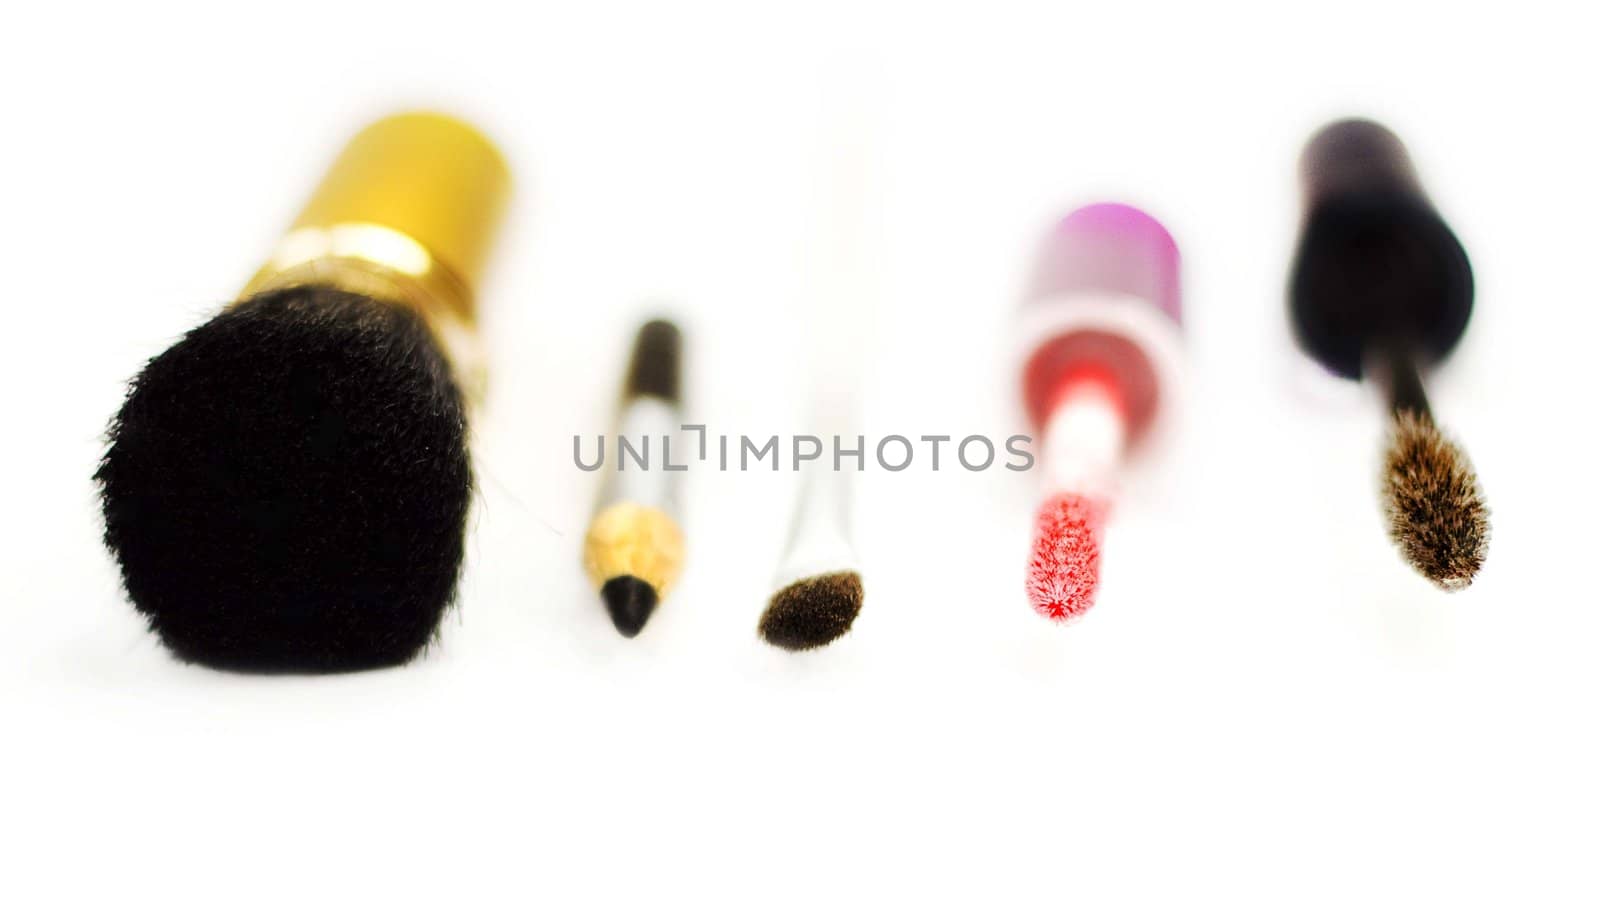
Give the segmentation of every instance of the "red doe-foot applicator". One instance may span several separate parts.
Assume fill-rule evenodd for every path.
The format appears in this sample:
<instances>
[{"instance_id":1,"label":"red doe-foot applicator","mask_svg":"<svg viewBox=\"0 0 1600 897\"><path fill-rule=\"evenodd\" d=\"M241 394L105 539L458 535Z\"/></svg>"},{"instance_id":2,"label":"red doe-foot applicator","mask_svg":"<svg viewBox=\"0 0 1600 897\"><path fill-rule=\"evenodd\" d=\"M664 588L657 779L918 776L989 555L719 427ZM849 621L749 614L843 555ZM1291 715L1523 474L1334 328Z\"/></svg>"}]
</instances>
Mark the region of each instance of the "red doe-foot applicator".
<instances>
[{"instance_id":1,"label":"red doe-foot applicator","mask_svg":"<svg viewBox=\"0 0 1600 897\"><path fill-rule=\"evenodd\" d=\"M1076 210L1051 231L1044 244L1037 273L1019 315L1018 332L1023 343L1022 389L1026 411L1040 441L1039 462L1049 494L1038 510L1026 588L1030 603L1040 615L1057 622L1071 622L1093 606L1098 585L1102 536L1125 465L1159 439L1177 402L1180 343L1179 255L1173 239L1159 222L1135 208L1117 204L1097 204Z\"/></svg>"}]
</instances>

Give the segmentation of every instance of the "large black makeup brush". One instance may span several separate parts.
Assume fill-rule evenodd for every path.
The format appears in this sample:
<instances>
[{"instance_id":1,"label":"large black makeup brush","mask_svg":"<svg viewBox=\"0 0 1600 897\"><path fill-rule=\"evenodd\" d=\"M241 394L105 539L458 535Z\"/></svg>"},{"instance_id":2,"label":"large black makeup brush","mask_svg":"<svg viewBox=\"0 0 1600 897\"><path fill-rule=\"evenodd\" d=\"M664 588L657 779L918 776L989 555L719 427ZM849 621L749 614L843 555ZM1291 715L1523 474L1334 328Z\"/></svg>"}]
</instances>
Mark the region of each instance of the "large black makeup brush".
<instances>
[{"instance_id":1,"label":"large black makeup brush","mask_svg":"<svg viewBox=\"0 0 1600 897\"><path fill-rule=\"evenodd\" d=\"M1450 353L1465 331L1473 305L1473 277L1465 251L1422 191L1404 146L1392 132L1369 121L1349 120L1328 125L1313 138L1301 159L1306 208L1290 289L1291 318L1300 346L1332 373L1350 379L1369 379L1378 383L1390 411L1390 426L1381 490L1391 537L1412 566L1446 591L1468 586L1484 561L1488 536L1488 513L1475 474L1462 448L1439 432L1425 395L1421 372Z\"/></svg>"},{"instance_id":2,"label":"large black makeup brush","mask_svg":"<svg viewBox=\"0 0 1600 897\"><path fill-rule=\"evenodd\" d=\"M332 672L402 664L425 647L455 593L471 487L464 394L477 383L462 349L474 319L471 289L509 184L503 162L489 143L462 123L434 115L405 115L382 120L357 136L342 154L278 251L236 302L151 361L134 381L110 429L110 446L98 471L108 545L120 563L129 598L166 645L183 660L234 670Z\"/></svg>"}]
</instances>

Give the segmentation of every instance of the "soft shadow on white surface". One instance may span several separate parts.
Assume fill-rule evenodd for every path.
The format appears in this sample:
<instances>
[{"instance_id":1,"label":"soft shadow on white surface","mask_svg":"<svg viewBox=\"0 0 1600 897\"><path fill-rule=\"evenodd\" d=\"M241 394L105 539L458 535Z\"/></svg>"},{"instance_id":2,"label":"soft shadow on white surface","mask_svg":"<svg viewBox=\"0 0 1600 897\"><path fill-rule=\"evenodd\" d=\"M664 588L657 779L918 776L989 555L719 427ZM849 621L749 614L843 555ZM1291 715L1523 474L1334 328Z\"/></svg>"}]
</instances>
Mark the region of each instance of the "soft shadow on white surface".
<instances>
[{"instance_id":1,"label":"soft shadow on white surface","mask_svg":"<svg viewBox=\"0 0 1600 897\"><path fill-rule=\"evenodd\" d=\"M447 9L287 3L248 17L195 3L180 9L28 10L20 44L0 59L13 123L0 170L12 345L0 358L8 405L0 674L13 837L0 892L102 891L136 882L171 893L372 891L610 893L625 889L739 892L1385 893L1592 892L1595 774L1592 524L1593 242L1600 138L1587 89L1600 75L1570 8L1535 2L1504 11L1357 1L1331 17L1270 3L1064 5L1025 12L858 4L796 8L453 4ZM100 542L91 481L104 426L137 366L234 295L341 140L366 117L417 103L461 110L500 138L518 177L517 207L483 301L494 380L475 435L479 490L460 601L428 656L406 669L332 678L230 676L173 663L125 602ZM922 470L865 476L857 505L867 604L851 635L827 650L791 658L755 637L796 485L787 473L694 471L684 501L691 556L682 582L638 640L617 637L577 563L597 481L572 467L571 437L607 426L632 327L663 309L683 319L692 367L689 412L714 431L789 434L802 424L804 348L792 339L809 297L819 138L832 122L825 87L855 74L882 84L883 306L865 385L865 432L1005 434L1017 426L1003 329L1042 226L1081 202L1120 199L1146 205L1172 229L1185 255L1192 400L1170 463L1123 507L1108 536L1101 603L1080 625L1060 630L1032 616L1020 591L1035 487L1018 474ZM1442 422L1469 446L1493 511L1494 539L1481 581L1462 595L1441 595L1403 566L1384 537L1374 495L1381 422L1370 396L1302 373L1281 314L1295 211L1294 155L1312 127L1348 112L1379 114L1414 146L1424 178L1472 253L1481 289L1473 330L1432 388Z\"/></svg>"}]
</instances>

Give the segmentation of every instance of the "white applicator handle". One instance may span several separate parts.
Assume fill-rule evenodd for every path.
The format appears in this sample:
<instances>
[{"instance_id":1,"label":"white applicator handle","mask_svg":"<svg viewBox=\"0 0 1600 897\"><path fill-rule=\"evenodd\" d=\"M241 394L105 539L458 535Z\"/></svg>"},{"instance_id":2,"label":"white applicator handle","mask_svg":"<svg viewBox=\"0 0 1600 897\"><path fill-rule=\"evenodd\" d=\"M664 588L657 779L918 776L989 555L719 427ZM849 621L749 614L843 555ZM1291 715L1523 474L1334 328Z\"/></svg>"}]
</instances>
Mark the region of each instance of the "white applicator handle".
<instances>
[{"instance_id":1,"label":"white applicator handle","mask_svg":"<svg viewBox=\"0 0 1600 897\"><path fill-rule=\"evenodd\" d=\"M830 446L807 473L801 490L793 526L783 558L778 567L775 582L780 586L802 579L828 573L855 569L857 562L851 542L849 515L852 470L834 471Z\"/></svg>"},{"instance_id":2,"label":"white applicator handle","mask_svg":"<svg viewBox=\"0 0 1600 897\"><path fill-rule=\"evenodd\" d=\"M676 404L654 396L639 396L628 400L620 415L613 447L616 455L609 463L610 471L601 492L600 507L625 502L657 508L672 514L676 513L677 471L667 469L667 463L681 464L686 456L681 447L675 447L670 458L667 439L680 432L681 415ZM624 441L631 447L632 453L624 453Z\"/></svg>"},{"instance_id":3,"label":"white applicator handle","mask_svg":"<svg viewBox=\"0 0 1600 897\"><path fill-rule=\"evenodd\" d=\"M835 436L852 447L860 431L860 384L867 366L879 290L875 139L881 105L876 80L831 83L827 155L818 189L818 231L816 236L808 320L812 390L809 420L813 435L823 441L823 456L809 462L800 489L793 527L776 578L779 585L826 573L857 569L850 522L853 478L861 475L848 461L836 470Z\"/></svg>"},{"instance_id":4,"label":"white applicator handle","mask_svg":"<svg viewBox=\"0 0 1600 897\"><path fill-rule=\"evenodd\" d=\"M1091 381L1071 386L1049 416L1043 436L1042 467L1045 481L1052 493L1066 491L1103 499L1114 498L1126 446L1127 430L1123 412L1112 392L1103 384Z\"/></svg>"}]
</instances>

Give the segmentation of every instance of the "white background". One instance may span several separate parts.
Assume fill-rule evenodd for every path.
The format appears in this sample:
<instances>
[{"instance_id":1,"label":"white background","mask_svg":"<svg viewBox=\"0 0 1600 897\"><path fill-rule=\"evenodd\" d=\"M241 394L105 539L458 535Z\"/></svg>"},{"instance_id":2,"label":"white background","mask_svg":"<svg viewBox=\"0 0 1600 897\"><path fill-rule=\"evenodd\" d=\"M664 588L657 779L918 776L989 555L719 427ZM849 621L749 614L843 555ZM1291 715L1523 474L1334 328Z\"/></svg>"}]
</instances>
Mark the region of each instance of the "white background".
<instances>
[{"instance_id":1,"label":"white background","mask_svg":"<svg viewBox=\"0 0 1600 897\"><path fill-rule=\"evenodd\" d=\"M1597 785L1593 367L1597 174L1594 27L1582 4L1349 3L983 4L936 12L931 4L387 3L32 4L8 11L0 41L0 215L6 299L0 651L0 892L689 893L1594 893ZM420 105L462 113L501 141L519 179L515 207L482 301L495 368L475 447L480 480L461 599L428 656L403 670L324 678L251 678L172 661L127 605L103 548L90 477L127 377L230 297L264 256L342 140L372 116ZM850 637L808 657L777 653L754 636L793 499L789 474L696 471L685 486L691 562L680 586L637 641L618 638L578 569L579 542L597 482L572 466L570 437L606 426L632 326L653 310L677 314L691 339L691 415L717 432L789 435L802 427L807 309L842 280L827 267L844 207L860 212L860 313L866 434L1009 434L1018 426L1004 329L1040 233L1060 213L1101 198L1133 201L1165 220L1185 253L1192 397L1183 438L1111 530L1100 604L1080 626L1057 630L1032 615L1020 591L1036 482L1009 472L869 473L857 506L867 605ZM1493 509L1494 538L1481 580L1465 594L1442 595L1401 564L1383 535L1374 490L1381 420L1373 397L1306 368L1287 338L1282 295L1296 218L1295 156L1314 127L1351 112L1383 119L1409 141L1429 189L1473 255L1480 302L1465 344L1433 381L1435 410L1471 450ZM850 145L871 190L839 190L835 149Z\"/></svg>"}]
</instances>

